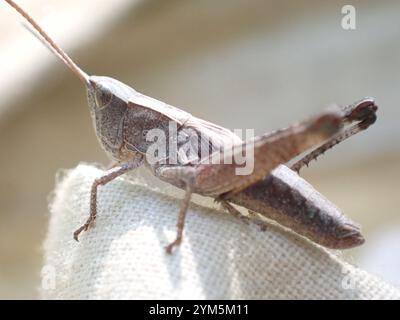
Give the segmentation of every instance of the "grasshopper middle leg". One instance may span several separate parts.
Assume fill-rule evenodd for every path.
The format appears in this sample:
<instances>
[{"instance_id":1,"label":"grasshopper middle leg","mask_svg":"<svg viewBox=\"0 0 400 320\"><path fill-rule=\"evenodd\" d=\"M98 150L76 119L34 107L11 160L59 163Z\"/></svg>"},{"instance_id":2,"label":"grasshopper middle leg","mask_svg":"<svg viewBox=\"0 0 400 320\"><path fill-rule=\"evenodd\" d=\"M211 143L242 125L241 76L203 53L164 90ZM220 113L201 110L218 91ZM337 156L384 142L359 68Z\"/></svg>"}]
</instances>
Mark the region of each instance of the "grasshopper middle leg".
<instances>
[{"instance_id":1,"label":"grasshopper middle leg","mask_svg":"<svg viewBox=\"0 0 400 320\"><path fill-rule=\"evenodd\" d=\"M180 187L185 188L185 195L181 202L177 225L177 231L175 239L169 244L165 248L167 253L171 254L174 247L180 245L182 240L186 217L190 202L191 196L193 192L194 180L194 170L192 167L178 166L170 166L161 166L155 169L156 175L162 178L167 179L171 179L174 181L180 181Z\"/></svg>"}]
</instances>

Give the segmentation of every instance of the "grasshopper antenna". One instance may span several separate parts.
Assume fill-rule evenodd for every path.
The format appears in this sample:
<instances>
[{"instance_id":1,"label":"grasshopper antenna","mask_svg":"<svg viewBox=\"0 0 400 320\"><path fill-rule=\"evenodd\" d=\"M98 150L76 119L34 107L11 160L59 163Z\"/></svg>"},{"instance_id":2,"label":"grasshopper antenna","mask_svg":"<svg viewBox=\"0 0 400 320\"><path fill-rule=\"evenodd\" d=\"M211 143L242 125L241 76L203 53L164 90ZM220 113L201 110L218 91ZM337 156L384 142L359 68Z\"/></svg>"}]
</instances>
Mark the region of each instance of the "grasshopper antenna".
<instances>
[{"instance_id":1,"label":"grasshopper antenna","mask_svg":"<svg viewBox=\"0 0 400 320\"><path fill-rule=\"evenodd\" d=\"M27 20L29 24L38 34L44 42L46 46L50 48L53 53L62 60L73 73L86 85L89 83L89 76L73 62L73 61L48 35L31 16L27 13L12 0L5 0L8 4L14 8L19 14L23 16L23 18Z\"/></svg>"}]
</instances>

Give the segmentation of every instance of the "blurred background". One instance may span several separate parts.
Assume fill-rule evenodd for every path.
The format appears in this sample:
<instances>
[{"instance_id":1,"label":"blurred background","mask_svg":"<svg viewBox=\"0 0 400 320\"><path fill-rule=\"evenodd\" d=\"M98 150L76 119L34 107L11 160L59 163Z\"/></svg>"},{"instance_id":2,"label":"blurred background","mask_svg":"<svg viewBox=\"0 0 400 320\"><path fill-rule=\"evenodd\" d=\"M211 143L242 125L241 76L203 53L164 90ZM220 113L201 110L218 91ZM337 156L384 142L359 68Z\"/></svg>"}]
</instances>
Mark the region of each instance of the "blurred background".
<instances>
[{"instance_id":1,"label":"blurred background","mask_svg":"<svg viewBox=\"0 0 400 320\"><path fill-rule=\"evenodd\" d=\"M331 103L349 104L365 96L374 96L380 108L377 123L366 131L341 144L302 172L303 176L354 220L362 224L367 242L362 247L343 252L346 260L400 287L400 184L400 111L399 107L400 69L400 1L351 1L227 0L95 0L37 0L33 1L17 0L41 24L84 70L91 74L112 76L130 85L141 92L182 108L196 116L230 128L254 128L258 134L284 126L317 112ZM80 161L109 164L95 137L86 101L85 91L80 82L36 39L21 26L21 18L2 0L0 10L0 156L0 298L36 298L42 259L41 248L47 229L49 195L54 187L56 174L61 169L75 167ZM342 6L352 4L356 10L356 30L342 29Z\"/></svg>"}]
</instances>

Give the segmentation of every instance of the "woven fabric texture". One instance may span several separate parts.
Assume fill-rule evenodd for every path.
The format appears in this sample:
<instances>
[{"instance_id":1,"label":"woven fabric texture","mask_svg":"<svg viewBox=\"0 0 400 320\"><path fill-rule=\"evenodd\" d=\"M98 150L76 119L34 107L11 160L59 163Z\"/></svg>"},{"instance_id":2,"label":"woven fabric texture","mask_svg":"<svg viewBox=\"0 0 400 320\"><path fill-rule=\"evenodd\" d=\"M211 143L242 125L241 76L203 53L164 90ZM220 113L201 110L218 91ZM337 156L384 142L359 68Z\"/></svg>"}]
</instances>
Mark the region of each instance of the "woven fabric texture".
<instances>
[{"instance_id":1,"label":"woven fabric texture","mask_svg":"<svg viewBox=\"0 0 400 320\"><path fill-rule=\"evenodd\" d=\"M98 217L96 227L81 235L79 243L72 239L72 232L85 221L89 212L90 186L94 179L102 174L101 170L89 165L81 165L65 173L56 186L50 208L51 214L48 234L44 245L45 259L42 275L41 297L47 299L400 299L400 291L370 274L343 261L337 252L329 251L285 230L273 226L262 232L257 226L247 225L222 211L191 204L188 214L182 245L171 256L165 253L164 246L174 239L180 202L179 199L157 192L138 182L133 182L123 176L99 188Z\"/></svg>"}]
</instances>

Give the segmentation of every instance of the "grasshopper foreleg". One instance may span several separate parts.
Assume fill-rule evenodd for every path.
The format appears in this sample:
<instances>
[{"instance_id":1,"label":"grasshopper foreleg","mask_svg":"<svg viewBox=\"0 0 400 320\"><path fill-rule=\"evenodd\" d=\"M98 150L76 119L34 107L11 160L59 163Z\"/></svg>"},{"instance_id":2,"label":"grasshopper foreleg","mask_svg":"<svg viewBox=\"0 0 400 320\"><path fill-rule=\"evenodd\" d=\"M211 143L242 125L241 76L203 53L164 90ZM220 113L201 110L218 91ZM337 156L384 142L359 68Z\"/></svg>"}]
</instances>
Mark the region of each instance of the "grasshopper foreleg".
<instances>
[{"instance_id":1,"label":"grasshopper foreleg","mask_svg":"<svg viewBox=\"0 0 400 320\"><path fill-rule=\"evenodd\" d=\"M79 228L74 232L73 236L76 241L78 241L78 238L81 232L86 231L93 226L97 216L97 190L99 185L104 185L113 180L119 176L125 173L138 167L142 163L142 159L136 159L135 161L124 163L109 170L102 176L94 181L91 188L90 201L90 213L89 217L85 223Z\"/></svg>"}]
</instances>

